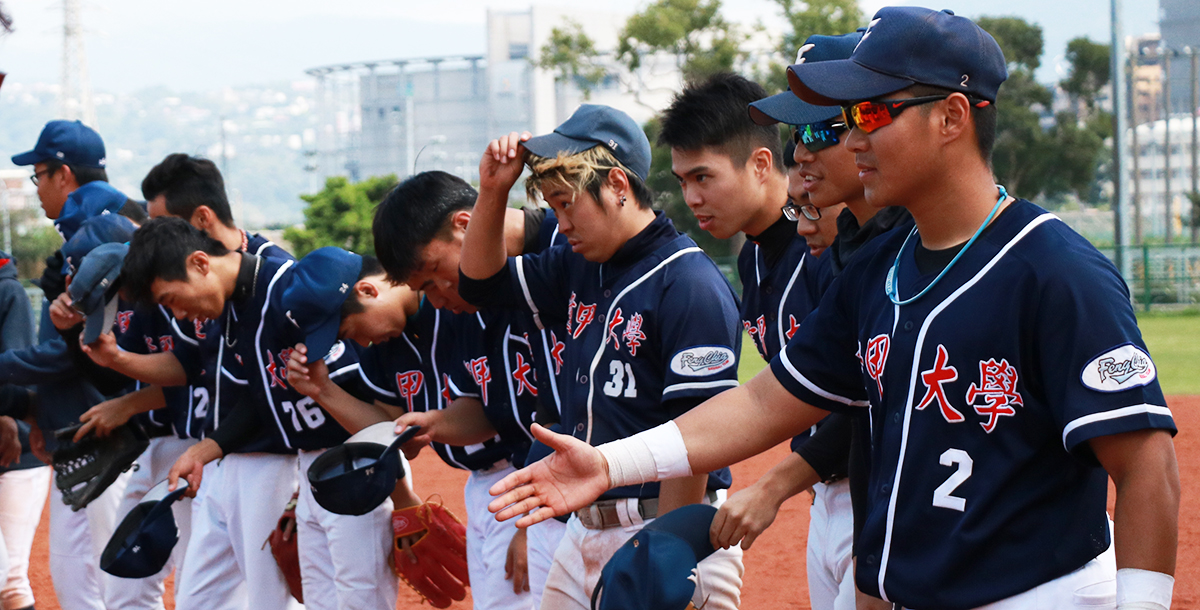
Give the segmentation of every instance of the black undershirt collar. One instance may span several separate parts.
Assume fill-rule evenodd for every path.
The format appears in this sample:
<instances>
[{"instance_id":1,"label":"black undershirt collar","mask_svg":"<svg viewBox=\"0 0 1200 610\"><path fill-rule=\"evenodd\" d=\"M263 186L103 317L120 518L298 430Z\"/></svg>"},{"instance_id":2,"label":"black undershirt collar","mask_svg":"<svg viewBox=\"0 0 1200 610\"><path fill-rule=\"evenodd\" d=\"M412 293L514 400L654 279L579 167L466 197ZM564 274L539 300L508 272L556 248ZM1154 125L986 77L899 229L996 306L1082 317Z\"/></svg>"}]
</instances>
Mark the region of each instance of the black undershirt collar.
<instances>
[{"instance_id":1,"label":"black undershirt collar","mask_svg":"<svg viewBox=\"0 0 1200 610\"><path fill-rule=\"evenodd\" d=\"M678 234L669 218L661 211L655 211L655 218L646 227L620 247L609 260L602 264L602 278L614 278L619 276L621 272L649 255L667 242L676 238Z\"/></svg>"},{"instance_id":2,"label":"black undershirt collar","mask_svg":"<svg viewBox=\"0 0 1200 610\"><path fill-rule=\"evenodd\" d=\"M255 294L257 273L261 260L258 256L244 252L243 251L234 291L230 299L236 304L240 305L252 298Z\"/></svg>"},{"instance_id":3,"label":"black undershirt collar","mask_svg":"<svg viewBox=\"0 0 1200 610\"><path fill-rule=\"evenodd\" d=\"M914 257L919 275L928 275L937 273L944 269L963 248L968 242L964 242L946 249L932 250L928 249L918 240L914 250ZM989 225L981 232L980 237L985 236L993 230L1002 216L1014 205L1010 204L998 213Z\"/></svg>"},{"instance_id":4,"label":"black undershirt collar","mask_svg":"<svg viewBox=\"0 0 1200 610\"><path fill-rule=\"evenodd\" d=\"M778 220L758 235L746 234L747 238L760 246L767 269L771 269L783 256L793 239L797 239L797 222L789 220L781 214Z\"/></svg>"}]
</instances>

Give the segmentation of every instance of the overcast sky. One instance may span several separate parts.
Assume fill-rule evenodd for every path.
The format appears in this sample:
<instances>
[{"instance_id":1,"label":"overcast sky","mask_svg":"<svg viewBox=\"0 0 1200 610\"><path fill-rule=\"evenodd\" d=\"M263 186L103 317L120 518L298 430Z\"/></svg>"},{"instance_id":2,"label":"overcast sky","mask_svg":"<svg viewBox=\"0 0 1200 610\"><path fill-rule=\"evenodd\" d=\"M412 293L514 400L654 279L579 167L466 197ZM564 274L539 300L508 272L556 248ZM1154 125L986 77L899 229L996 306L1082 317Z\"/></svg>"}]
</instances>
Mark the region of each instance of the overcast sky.
<instances>
[{"instance_id":1,"label":"overcast sky","mask_svg":"<svg viewBox=\"0 0 1200 610\"><path fill-rule=\"evenodd\" d=\"M519 10L529 6L529 0L341 0L335 3L324 0L83 0L87 53L93 90L123 92L161 85L177 90L206 90L232 85L303 79L305 68L346 61L483 53L486 10ZM1047 47L1039 80L1057 80L1054 66L1060 62L1066 41L1078 35L1109 42L1109 3L1103 0L941 0L859 0L867 15L887 4L912 4L951 9L964 16L1015 15L1042 25ZM0 39L0 70L8 72L11 82L59 82L62 11L60 0L3 0L15 20L16 32ZM1123 0L1126 35L1157 31L1158 5L1156 0ZM770 0L726 0L724 11L733 20L747 24L780 19L776 4ZM646 5L646 0L608 0L612 10L634 11ZM543 0L539 4L595 7L595 2L582 0Z\"/></svg>"}]
</instances>

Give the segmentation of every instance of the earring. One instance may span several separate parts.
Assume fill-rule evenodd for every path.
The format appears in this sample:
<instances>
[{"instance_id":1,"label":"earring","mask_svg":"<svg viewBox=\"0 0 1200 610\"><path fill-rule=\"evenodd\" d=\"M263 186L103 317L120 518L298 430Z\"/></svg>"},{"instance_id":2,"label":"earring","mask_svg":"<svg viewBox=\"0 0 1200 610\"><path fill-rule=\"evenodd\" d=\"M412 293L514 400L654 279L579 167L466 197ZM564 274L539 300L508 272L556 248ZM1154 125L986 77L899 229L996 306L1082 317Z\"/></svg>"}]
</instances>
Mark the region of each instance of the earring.
<instances>
[{"instance_id":1,"label":"earring","mask_svg":"<svg viewBox=\"0 0 1200 610\"><path fill-rule=\"evenodd\" d=\"M623 207L625 206L626 202L626 196L621 196L619 201L619 205Z\"/></svg>"}]
</instances>

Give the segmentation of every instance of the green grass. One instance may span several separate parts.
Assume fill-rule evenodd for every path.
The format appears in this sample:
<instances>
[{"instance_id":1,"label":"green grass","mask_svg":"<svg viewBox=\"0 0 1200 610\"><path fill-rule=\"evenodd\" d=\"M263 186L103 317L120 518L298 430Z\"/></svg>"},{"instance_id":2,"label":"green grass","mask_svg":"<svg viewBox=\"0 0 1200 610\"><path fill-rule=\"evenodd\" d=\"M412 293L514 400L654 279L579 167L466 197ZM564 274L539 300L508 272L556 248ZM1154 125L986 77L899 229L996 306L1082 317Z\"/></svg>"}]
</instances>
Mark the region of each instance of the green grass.
<instances>
[{"instance_id":1,"label":"green grass","mask_svg":"<svg viewBox=\"0 0 1200 610\"><path fill-rule=\"evenodd\" d=\"M1139 326L1159 373L1159 380L1166 395L1200 395L1200 310L1186 310L1179 312L1160 312L1142 313L1138 315ZM751 338L744 334L739 372L739 379L743 384L764 368L767 364L758 353Z\"/></svg>"},{"instance_id":2,"label":"green grass","mask_svg":"<svg viewBox=\"0 0 1200 610\"><path fill-rule=\"evenodd\" d=\"M1160 383L1166 395L1200 394L1200 311L1189 310L1180 312L1153 312L1138 315L1138 323L1149 351L1158 370Z\"/></svg>"}]
</instances>

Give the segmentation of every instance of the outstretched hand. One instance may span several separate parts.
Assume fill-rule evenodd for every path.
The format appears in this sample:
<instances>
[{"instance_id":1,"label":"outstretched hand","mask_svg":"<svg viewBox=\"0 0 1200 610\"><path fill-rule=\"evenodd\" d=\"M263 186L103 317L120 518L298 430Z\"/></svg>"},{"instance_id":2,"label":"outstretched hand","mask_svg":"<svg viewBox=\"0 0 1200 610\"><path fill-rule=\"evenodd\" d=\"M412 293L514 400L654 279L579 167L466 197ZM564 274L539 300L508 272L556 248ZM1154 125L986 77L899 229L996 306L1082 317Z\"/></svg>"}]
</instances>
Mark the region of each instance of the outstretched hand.
<instances>
[{"instance_id":1,"label":"outstretched hand","mask_svg":"<svg viewBox=\"0 0 1200 610\"><path fill-rule=\"evenodd\" d=\"M524 528L553 517L567 514L588 505L611 487L607 461L598 449L571 436L557 434L535 423L531 429L535 438L553 449L554 453L542 460L507 476L492 487L490 493L498 497L489 504L488 509L496 515L497 520L504 521L529 512L516 523L517 527Z\"/></svg>"},{"instance_id":2,"label":"outstretched hand","mask_svg":"<svg viewBox=\"0 0 1200 610\"><path fill-rule=\"evenodd\" d=\"M481 160L479 168L481 190L493 190L498 192L507 193L513 186L520 176L524 168L524 159L525 149L522 143L530 139L532 135L528 132L519 133L513 132L489 143Z\"/></svg>"}]
</instances>

